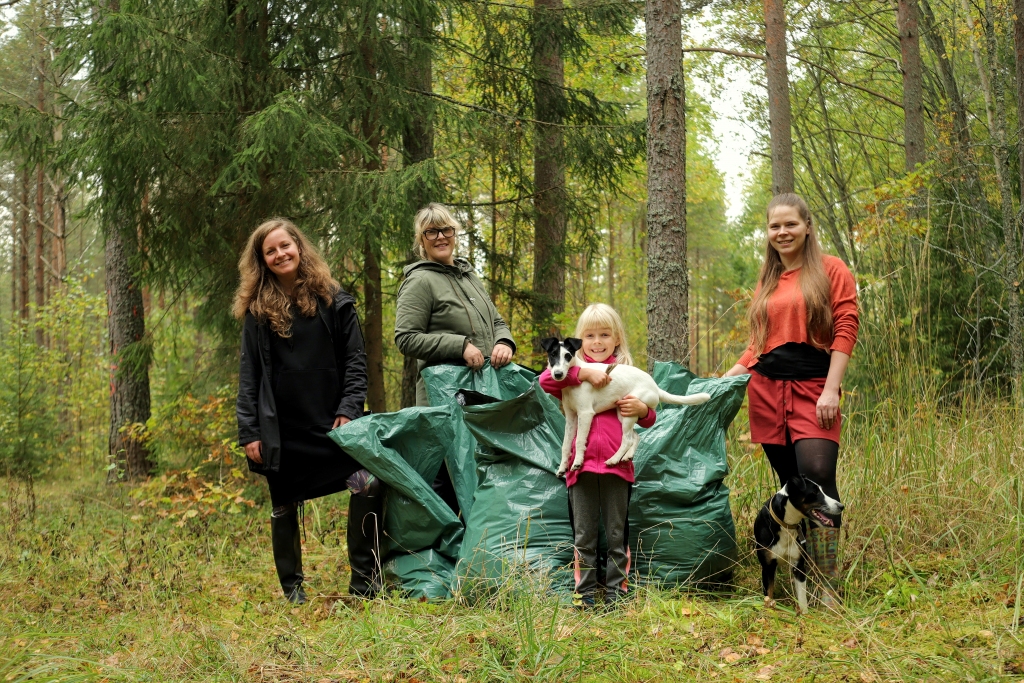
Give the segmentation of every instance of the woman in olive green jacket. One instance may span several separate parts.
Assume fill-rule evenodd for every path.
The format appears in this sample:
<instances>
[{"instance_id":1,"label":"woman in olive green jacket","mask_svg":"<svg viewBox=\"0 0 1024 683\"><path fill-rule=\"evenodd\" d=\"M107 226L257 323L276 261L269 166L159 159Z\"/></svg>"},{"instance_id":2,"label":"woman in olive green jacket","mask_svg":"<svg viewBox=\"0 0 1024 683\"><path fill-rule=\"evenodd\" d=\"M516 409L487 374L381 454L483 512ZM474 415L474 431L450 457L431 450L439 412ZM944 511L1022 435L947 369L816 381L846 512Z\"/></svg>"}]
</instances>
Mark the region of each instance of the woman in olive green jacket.
<instances>
[{"instance_id":1,"label":"woman in olive green jacket","mask_svg":"<svg viewBox=\"0 0 1024 683\"><path fill-rule=\"evenodd\" d=\"M414 247L422 260L404 268L404 281L399 289L396 314L395 341L402 354L416 358L419 362L419 370L426 366L442 364L467 365L474 370L481 370L486 355L496 369L509 363L516 347L508 327L497 311L481 282L466 259L453 257L459 225L443 205L432 203L416 214ZM422 376L417 382L417 406L429 405Z\"/></svg>"}]
</instances>

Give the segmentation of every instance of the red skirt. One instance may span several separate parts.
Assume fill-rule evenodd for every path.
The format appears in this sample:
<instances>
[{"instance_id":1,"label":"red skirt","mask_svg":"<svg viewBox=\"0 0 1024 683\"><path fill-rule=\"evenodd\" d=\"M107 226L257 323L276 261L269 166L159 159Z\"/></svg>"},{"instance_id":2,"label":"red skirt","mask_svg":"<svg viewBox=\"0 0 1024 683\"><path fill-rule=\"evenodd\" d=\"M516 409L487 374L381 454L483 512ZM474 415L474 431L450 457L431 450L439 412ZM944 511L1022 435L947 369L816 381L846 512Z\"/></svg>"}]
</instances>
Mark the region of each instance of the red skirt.
<instances>
[{"instance_id":1,"label":"red skirt","mask_svg":"<svg viewBox=\"0 0 1024 683\"><path fill-rule=\"evenodd\" d=\"M842 417L838 414L831 428L827 430L817 426L816 406L825 386L826 378L802 380L773 380L752 370L748 388L748 407L750 426L751 442L760 444L787 445L787 431L790 443L807 438L827 439L839 443Z\"/></svg>"}]
</instances>

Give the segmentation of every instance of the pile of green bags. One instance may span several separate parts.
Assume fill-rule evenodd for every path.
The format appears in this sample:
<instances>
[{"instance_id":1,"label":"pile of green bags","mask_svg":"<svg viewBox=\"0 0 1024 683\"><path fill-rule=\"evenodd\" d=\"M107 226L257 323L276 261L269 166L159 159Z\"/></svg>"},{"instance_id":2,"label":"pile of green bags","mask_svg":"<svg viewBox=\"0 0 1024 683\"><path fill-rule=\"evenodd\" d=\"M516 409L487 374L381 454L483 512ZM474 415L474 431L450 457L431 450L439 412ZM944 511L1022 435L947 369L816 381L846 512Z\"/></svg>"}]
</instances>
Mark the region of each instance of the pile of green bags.
<instances>
[{"instance_id":1,"label":"pile of green bags","mask_svg":"<svg viewBox=\"0 0 1024 683\"><path fill-rule=\"evenodd\" d=\"M496 370L487 365L479 372L456 366L433 366L423 371L432 408L413 408L361 418L331 432L333 440L386 485L384 521L384 578L388 587L418 598L442 599L456 592L468 595L489 591L511 578L533 577L558 590L572 590L572 539L565 482L555 476L565 424L557 402L540 389L533 372L513 364ZM634 566L640 582L674 585L726 579L735 560L735 534L726 485L725 431L741 405L747 377L700 379L674 363L656 363L654 376L659 385L673 393L709 392L713 399L701 406L662 406L655 427L642 431L635 459L636 479L630 506L630 541ZM442 466L448 468L461 511L457 516L430 486Z\"/></svg>"}]
</instances>

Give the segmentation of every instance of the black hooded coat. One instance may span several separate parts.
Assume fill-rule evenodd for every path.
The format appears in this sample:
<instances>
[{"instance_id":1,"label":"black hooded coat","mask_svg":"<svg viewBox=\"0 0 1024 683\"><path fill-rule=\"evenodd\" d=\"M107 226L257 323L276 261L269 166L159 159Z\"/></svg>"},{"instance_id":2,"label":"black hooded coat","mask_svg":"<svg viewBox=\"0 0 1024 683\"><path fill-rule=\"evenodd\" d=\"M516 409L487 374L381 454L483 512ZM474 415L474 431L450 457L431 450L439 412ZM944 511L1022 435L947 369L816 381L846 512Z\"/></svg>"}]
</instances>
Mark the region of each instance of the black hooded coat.
<instances>
[{"instance_id":1,"label":"black hooded coat","mask_svg":"<svg viewBox=\"0 0 1024 683\"><path fill-rule=\"evenodd\" d=\"M316 316L304 317L293 307L291 336L283 338L247 312L242 333L238 397L236 407L240 446L261 440L262 464L248 460L249 469L267 477L273 505L277 506L327 495L344 489L348 477L361 467L327 436L337 415L357 419L363 415L367 386L366 362L363 339L352 296L340 290L331 305L318 305Z\"/></svg>"}]
</instances>

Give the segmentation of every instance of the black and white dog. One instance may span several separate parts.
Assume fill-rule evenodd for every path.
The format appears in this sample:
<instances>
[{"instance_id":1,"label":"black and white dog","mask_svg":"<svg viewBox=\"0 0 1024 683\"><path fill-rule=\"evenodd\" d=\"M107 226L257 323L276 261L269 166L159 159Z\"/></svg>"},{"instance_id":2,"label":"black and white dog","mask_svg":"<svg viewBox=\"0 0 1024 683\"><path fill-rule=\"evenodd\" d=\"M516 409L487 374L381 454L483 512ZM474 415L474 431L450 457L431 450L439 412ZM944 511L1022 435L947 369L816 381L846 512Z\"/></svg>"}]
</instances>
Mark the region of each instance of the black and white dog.
<instances>
[{"instance_id":1,"label":"black and white dog","mask_svg":"<svg viewBox=\"0 0 1024 683\"><path fill-rule=\"evenodd\" d=\"M780 560L790 565L795 593L800 613L808 611L806 588L807 558L806 542L800 527L801 522L812 515L815 510L838 515L845 508L842 503L826 495L818 484L805 477L792 477L761 509L754 523L755 548L762 573L762 584L766 606L773 606L776 571Z\"/></svg>"},{"instance_id":2,"label":"black and white dog","mask_svg":"<svg viewBox=\"0 0 1024 683\"><path fill-rule=\"evenodd\" d=\"M558 381L564 380L571 366L589 367L608 374L612 380L605 387L597 388L587 382L562 390L562 403L566 424L558 476L562 476L568 469L572 446L572 438L576 436L576 451L572 466L573 471L581 469L592 422L596 414L615 408L616 401L630 394L643 401L653 411L660 402L683 405L700 405L712 398L708 393L698 393L686 396L677 396L661 390L650 375L635 366L599 363L581 363L575 354L582 346L581 339L569 337L560 342L557 338L545 338L539 343L548 354L548 365L552 378ZM620 448L605 463L610 466L633 459L639 440L633 428L638 418L619 416L623 432Z\"/></svg>"}]
</instances>

